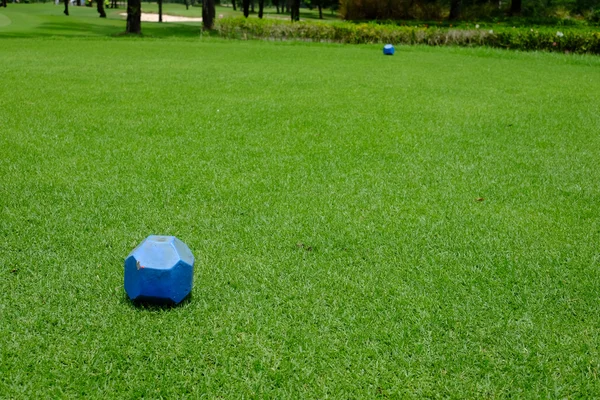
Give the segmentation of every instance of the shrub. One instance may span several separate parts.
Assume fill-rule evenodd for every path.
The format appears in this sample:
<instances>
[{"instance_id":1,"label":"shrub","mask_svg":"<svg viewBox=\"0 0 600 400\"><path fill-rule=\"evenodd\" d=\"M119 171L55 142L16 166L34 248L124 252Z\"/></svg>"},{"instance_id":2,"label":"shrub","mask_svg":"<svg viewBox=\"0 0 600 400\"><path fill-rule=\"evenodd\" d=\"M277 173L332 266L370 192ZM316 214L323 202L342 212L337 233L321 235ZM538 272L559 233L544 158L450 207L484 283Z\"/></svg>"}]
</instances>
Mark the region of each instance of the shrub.
<instances>
[{"instance_id":1,"label":"shrub","mask_svg":"<svg viewBox=\"0 0 600 400\"><path fill-rule=\"evenodd\" d=\"M435 46L487 46L528 51L537 50L600 54L600 32L581 30L568 30L558 31L554 28L533 29L529 28L507 29L497 31L484 29L458 29L421 26L400 26L389 24L363 23L355 24L347 22L326 23L316 22L291 22L260 19L226 18L218 21L215 27L220 37L239 39L294 40L359 44L389 43L396 44L421 44Z\"/></svg>"},{"instance_id":2,"label":"shrub","mask_svg":"<svg viewBox=\"0 0 600 400\"><path fill-rule=\"evenodd\" d=\"M591 22L596 23L600 23L600 8L594 10L589 13L588 20Z\"/></svg>"}]
</instances>

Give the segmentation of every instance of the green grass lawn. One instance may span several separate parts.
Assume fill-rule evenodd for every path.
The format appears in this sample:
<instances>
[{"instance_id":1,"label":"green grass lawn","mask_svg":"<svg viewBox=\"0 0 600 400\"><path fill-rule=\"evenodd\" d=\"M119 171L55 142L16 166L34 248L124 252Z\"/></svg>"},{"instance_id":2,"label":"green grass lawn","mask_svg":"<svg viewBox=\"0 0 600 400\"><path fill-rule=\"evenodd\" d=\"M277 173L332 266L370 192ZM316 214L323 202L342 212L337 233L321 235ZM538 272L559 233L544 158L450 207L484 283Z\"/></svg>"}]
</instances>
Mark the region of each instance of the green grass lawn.
<instances>
[{"instance_id":1,"label":"green grass lawn","mask_svg":"<svg viewBox=\"0 0 600 400\"><path fill-rule=\"evenodd\" d=\"M107 19L100 19L95 7L69 6L69 17L63 14L64 6L51 3L23 4L15 4L9 3L8 8L0 10L0 38L5 37L73 36L98 36L117 35L125 30L125 18L126 8L106 9ZM142 27L144 35L160 37L170 36L181 37L196 37L200 35L201 22L165 23L142 22ZM184 5L167 3L163 5L163 14L192 17L202 17L202 7L191 7L187 11ZM240 10L234 12L231 7L217 6L216 11L217 19L221 15L225 17L244 16ZM275 8L265 8L265 18L272 18L288 20L290 15L276 14ZM318 21L318 12L314 10L302 9L301 19ZM149 13L158 13L158 7L156 3L150 3L142 2L142 12ZM324 11L324 21L339 21L339 16ZM258 18L255 12L249 18Z\"/></svg>"},{"instance_id":2,"label":"green grass lawn","mask_svg":"<svg viewBox=\"0 0 600 400\"><path fill-rule=\"evenodd\" d=\"M107 19L100 19L95 7L69 7L69 17L63 14L64 6L60 5L38 3L36 4L11 4L5 9L0 10L0 37L24 37L61 36L67 37L78 36L97 36L102 37L118 35L125 30L125 16L120 14L126 13L126 8L106 9ZM142 28L144 36L159 37L196 37L200 36L201 21L172 23L142 22ZM191 7L187 11L184 5L168 3L163 5L163 14L192 17L202 17L202 7ZM225 17L234 17L243 15L241 11L233 11L231 7L216 6L217 19L221 15ZM289 15L276 14L275 9L267 8L265 12L265 18L289 20ZM318 13L314 10L302 9L301 20L313 20L318 21ZM149 13L158 13L158 7L156 3L148 3L142 2L142 12ZM340 20L336 15L332 16L329 12L324 12L324 21L335 21ZM250 18L258 18L256 13L250 15Z\"/></svg>"},{"instance_id":3,"label":"green grass lawn","mask_svg":"<svg viewBox=\"0 0 600 400\"><path fill-rule=\"evenodd\" d=\"M488 398L592 398L600 395L600 113L600 58L480 49L400 47L394 57L383 57L380 46L223 41L215 38L131 38L110 36L124 21L92 19L96 37L74 38L91 17L36 16L29 28L0 27L0 337L0 397L15 398L219 398ZM123 260L149 234L172 234L187 242L196 258L193 298L177 308L134 308L123 292ZM0 18L18 15L10 4ZM40 32L54 32L63 38L45 39Z\"/></svg>"},{"instance_id":4,"label":"green grass lawn","mask_svg":"<svg viewBox=\"0 0 600 400\"><path fill-rule=\"evenodd\" d=\"M126 12L126 8L112 9L107 9L107 19L100 18L95 8L69 6L69 17L63 14L64 7L51 4L9 4L8 8L0 10L0 38L14 37L27 38L54 37L100 37L105 38L118 35L124 32L126 24L125 17L121 14ZM200 36L201 22L169 23L143 22L142 27L144 35L152 37L185 37L196 38ZM196 17L201 16L201 9L191 7L189 17ZM143 12L153 12L153 4L143 3ZM185 13L185 6L172 5ZM181 15L175 11L174 15Z\"/></svg>"}]
</instances>

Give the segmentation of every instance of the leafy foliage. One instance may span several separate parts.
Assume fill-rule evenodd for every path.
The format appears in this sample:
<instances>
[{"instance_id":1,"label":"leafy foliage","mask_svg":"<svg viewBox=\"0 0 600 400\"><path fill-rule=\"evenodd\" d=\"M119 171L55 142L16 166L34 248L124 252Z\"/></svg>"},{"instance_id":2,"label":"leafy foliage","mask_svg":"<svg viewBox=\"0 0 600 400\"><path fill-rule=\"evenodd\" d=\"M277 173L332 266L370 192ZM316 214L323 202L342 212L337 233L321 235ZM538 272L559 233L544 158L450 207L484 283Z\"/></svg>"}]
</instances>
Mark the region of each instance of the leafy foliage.
<instances>
[{"instance_id":1,"label":"leafy foliage","mask_svg":"<svg viewBox=\"0 0 600 400\"><path fill-rule=\"evenodd\" d=\"M436 46L487 46L523 50L568 51L566 52L600 54L600 32L579 29L558 31L552 28L522 28L480 29L456 29L443 27L415 26L400 26L389 24L364 23L356 24L345 22L330 23L306 22L291 24L283 21L265 20L252 20L241 18L227 18L219 21L216 27L218 34L224 38L291 40L297 40L359 44L370 43L421 44Z\"/></svg>"},{"instance_id":2,"label":"leafy foliage","mask_svg":"<svg viewBox=\"0 0 600 400\"><path fill-rule=\"evenodd\" d=\"M576 15L581 16L594 11L600 9L600 0L512 0L506 1L469 0L340 0L340 13L345 20L375 20L398 19L438 19L445 18L452 14L452 6L455 6L456 18L490 18L505 15L532 17L549 17L558 13L572 17Z\"/></svg>"}]
</instances>

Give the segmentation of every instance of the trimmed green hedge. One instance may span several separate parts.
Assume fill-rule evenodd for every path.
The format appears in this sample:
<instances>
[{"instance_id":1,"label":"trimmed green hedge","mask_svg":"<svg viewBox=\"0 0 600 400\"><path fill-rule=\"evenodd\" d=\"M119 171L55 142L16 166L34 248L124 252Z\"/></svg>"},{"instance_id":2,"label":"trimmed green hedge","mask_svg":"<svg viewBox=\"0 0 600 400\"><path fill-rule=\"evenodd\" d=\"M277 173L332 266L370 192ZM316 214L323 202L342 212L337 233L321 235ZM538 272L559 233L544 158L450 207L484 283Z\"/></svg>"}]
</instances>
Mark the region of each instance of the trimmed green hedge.
<instances>
[{"instance_id":1,"label":"trimmed green hedge","mask_svg":"<svg viewBox=\"0 0 600 400\"><path fill-rule=\"evenodd\" d=\"M523 50L537 50L600 54L600 32L593 30L585 31L579 30L574 31L546 28L535 29L525 28L504 28L498 31L482 29L458 29L421 26L417 27L365 23L357 24L345 22L326 23L314 22L292 22L262 19L226 18L217 21L215 28L220 37L241 39L292 40L359 44L368 43L421 44L436 46L485 46Z\"/></svg>"}]
</instances>

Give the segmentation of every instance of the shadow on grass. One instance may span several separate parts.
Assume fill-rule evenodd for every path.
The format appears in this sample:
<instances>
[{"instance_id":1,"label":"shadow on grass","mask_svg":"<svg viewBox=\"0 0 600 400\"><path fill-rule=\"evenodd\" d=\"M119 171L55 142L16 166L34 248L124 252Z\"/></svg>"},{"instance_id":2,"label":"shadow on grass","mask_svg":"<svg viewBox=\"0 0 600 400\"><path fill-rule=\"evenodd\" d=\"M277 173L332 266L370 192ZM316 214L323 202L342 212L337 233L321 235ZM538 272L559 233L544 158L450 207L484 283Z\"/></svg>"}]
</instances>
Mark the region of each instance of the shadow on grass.
<instances>
[{"instance_id":1,"label":"shadow on grass","mask_svg":"<svg viewBox=\"0 0 600 400\"><path fill-rule=\"evenodd\" d=\"M195 38L200 36L202 26L183 23L142 23L142 35L131 35L125 33L125 21L113 20L105 20L98 23L93 23L77 21L69 21L61 22L55 21L43 23L33 29L27 30L18 30L2 32L2 37L7 38L28 38L51 37L134 37L167 38L177 37L186 38Z\"/></svg>"},{"instance_id":2,"label":"shadow on grass","mask_svg":"<svg viewBox=\"0 0 600 400\"><path fill-rule=\"evenodd\" d=\"M142 24L142 35L146 36L159 38L164 37L181 37L186 38L199 37L201 33L202 28L200 24L180 23L182 24L174 23L148 23L146 24Z\"/></svg>"},{"instance_id":3,"label":"shadow on grass","mask_svg":"<svg viewBox=\"0 0 600 400\"><path fill-rule=\"evenodd\" d=\"M123 291L122 303L126 303L128 306L137 311L144 312L149 312L164 311L174 309L178 309L183 307L191 302L192 298L192 293L188 294L180 303L176 304L174 302L170 301L165 302L164 300L149 298L134 301L130 300L127 294Z\"/></svg>"}]
</instances>

